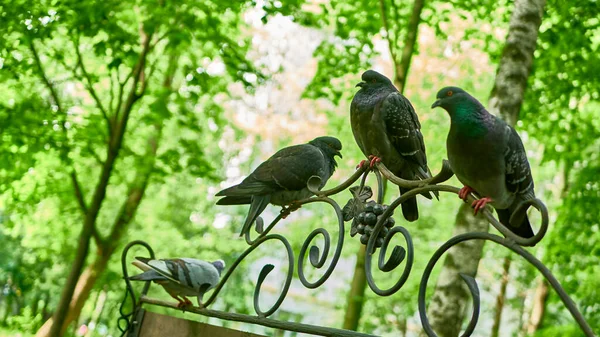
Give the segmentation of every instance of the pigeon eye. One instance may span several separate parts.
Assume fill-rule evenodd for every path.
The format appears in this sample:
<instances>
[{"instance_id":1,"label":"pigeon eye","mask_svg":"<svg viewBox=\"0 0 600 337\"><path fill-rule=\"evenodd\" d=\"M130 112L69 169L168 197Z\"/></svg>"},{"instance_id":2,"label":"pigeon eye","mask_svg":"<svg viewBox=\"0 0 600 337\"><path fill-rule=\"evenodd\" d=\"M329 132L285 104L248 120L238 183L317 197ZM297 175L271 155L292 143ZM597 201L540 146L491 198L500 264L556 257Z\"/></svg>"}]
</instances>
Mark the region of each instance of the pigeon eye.
<instances>
[{"instance_id":1,"label":"pigeon eye","mask_svg":"<svg viewBox=\"0 0 600 337\"><path fill-rule=\"evenodd\" d=\"M453 92L452 91L448 91L447 94L447 96L452 96L453 94Z\"/></svg>"},{"instance_id":2,"label":"pigeon eye","mask_svg":"<svg viewBox=\"0 0 600 337\"><path fill-rule=\"evenodd\" d=\"M373 79L372 81L371 79L371 83L376 83L377 82L376 79Z\"/></svg>"}]
</instances>

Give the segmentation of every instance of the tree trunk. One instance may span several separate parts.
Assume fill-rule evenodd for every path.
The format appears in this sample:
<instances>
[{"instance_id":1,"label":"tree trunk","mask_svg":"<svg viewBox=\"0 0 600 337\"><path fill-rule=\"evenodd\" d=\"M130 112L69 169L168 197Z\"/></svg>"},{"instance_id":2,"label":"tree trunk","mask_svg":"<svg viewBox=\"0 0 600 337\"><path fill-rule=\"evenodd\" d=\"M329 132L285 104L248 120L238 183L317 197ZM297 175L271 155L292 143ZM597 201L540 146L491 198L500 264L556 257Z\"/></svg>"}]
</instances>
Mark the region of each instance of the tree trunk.
<instances>
[{"instance_id":1,"label":"tree trunk","mask_svg":"<svg viewBox=\"0 0 600 337\"><path fill-rule=\"evenodd\" d=\"M513 127L519 118L520 109L522 104L534 56L539 29L544 11L546 0L516 0L509 24L509 30L496 75L495 84L491 92L487 110L500 116Z\"/></svg>"},{"instance_id":2,"label":"tree trunk","mask_svg":"<svg viewBox=\"0 0 600 337\"><path fill-rule=\"evenodd\" d=\"M366 247L365 245L361 245L356 256L356 263L354 271L354 276L351 285L350 291L348 295L348 301L342 328L344 329L356 331L358 327L360 316L364 302L364 296L367 283L366 278L365 267Z\"/></svg>"},{"instance_id":3,"label":"tree trunk","mask_svg":"<svg viewBox=\"0 0 600 337\"><path fill-rule=\"evenodd\" d=\"M459 273L463 273L475 277L482 252L483 241L467 241L452 248L447 254L433 294L428 312L429 321L432 327L440 337L453 337L459 334L470 298L470 293ZM473 211L468 203L462 203L456 216L455 226L453 236L468 232L478 232L487 231L488 223L482 216L474 216Z\"/></svg>"},{"instance_id":4,"label":"tree trunk","mask_svg":"<svg viewBox=\"0 0 600 337\"><path fill-rule=\"evenodd\" d=\"M531 315L527 329L527 333L531 335L535 333L539 329L542 324L544 315L545 314L548 295L549 287L548 283L545 279L541 279L538 284L535 291L533 302L533 306Z\"/></svg>"},{"instance_id":5,"label":"tree trunk","mask_svg":"<svg viewBox=\"0 0 600 337\"><path fill-rule=\"evenodd\" d=\"M397 44L396 46L397 39L392 38L388 17L387 8L385 0L379 0L383 28L386 30L386 38L388 42L388 46L394 67L395 72L394 83L400 93L403 93L407 77L408 70L410 66L411 60L414 53L414 49L418 33L418 27L421 21L421 13L424 6L424 0L415 0L413 4L413 9L407 25L407 32L404 40L401 58L399 59L396 52ZM391 10L398 11L395 5L392 1L391 6ZM398 32L395 32L394 37L398 37Z\"/></svg>"},{"instance_id":6,"label":"tree trunk","mask_svg":"<svg viewBox=\"0 0 600 337\"><path fill-rule=\"evenodd\" d=\"M128 197L122 206L113 226L110 234L104 244L98 246L96 257L95 261L85 269L78 281L66 316L63 324L62 335L70 323L79 315L93 288L99 276L105 271L109 261L117 246L127 225L131 222L146 190L154 162L157 148L157 139L152 136L148 143L150 148L146 158L151 160L146 167L144 164L141 169L143 173L138 173L138 177L139 181L130 189ZM43 326L38 333L42 332ZM160 129L157 134L160 135Z\"/></svg>"},{"instance_id":7,"label":"tree trunk","mask_svg":"<svg viewBox=\"0 0 600 337\"><path fill-rule=\"evenodd\" d=\"M499 293L497 296L496 301L495 311L493 324L492 328L491 337L499 337L499 330L501 321L502 313L504 306L506 294L506 290L509 278L509 274L511 262L511 255L504 258L502 278Z\"/></svg>"},{"instance_id":8,"label":"tree trunk","mask_svg":"<svg viewBox=\"0 0 600 337\"><path fill-rule=\"evenodd\" d=\"M107 148L107 154L92 199L90 206L86 209L83 227L79 236L76 254L66 281L57 307L52 319L47 321L37 333L35 337L58 337L63 335L67 325L67 319L74 295L77 293L77 288L82 289L80 278L89 250L90 241L96 230L95 224L102 205L113 169L121 148L129 116L135 103L141 96L137 92L137 87L142 79L143 70L145 66L147 53L149 49L150 37L142 32L142 49L137 63L133 71L133 83L117 127L111 135ZM35 55L41 73L45 75L32 43L32 51ZM53 91L53 85L48 85L50 90ZM76 317L71 316L71 321Z\"/></svg>"},{"instance_id":9,"label":"tree trunk","mask_svg":"<svg viewBox=\"0 0 600 337\"><path fill-rule=\"evenodd\" d=\"M99 240L95 260L92 264L88 266L79 278L73 294L66 314L63 319L62 327L60 331L61 335L65 332L69 324L79 315L93 288L98 278L106 269L108 263L123 235L124 231L133 219L143 197L153 170L159 141L162 135L162 123L158 123L155 127L156 131L148 140L146 155L142 159L135 180L129 190L127 198L124 202L112 226L111 231L105 240ZM164 89L171 90L173 77L177 67L178 56L172 55L169 60L169 66L163 84ZM36 337L46 336L49 326L56 326L50 318L37 333ZM131 106L136 100L128 100L124 111L130 111ZM128 118L127 112L122 118ZM119 129L125 131L122 125Z\"/></svg>"},{"instance_id":10,"label":"tree trunk","mask_svg":"<svg viewBox=\"0 0 600 337\"><path fill-rule=\"evenodd\" d=\"M424 6L424 0L415 0L414 3L413 8L407 29L407 34L405 38L400 62L396 69L395 83L401 94L404 90L407 78L408 71L414 51L415 46L418 33L418 29L421 19L421 13Z\"/></svg>"},{"instance_id":11,"label":"tree trunk","mask_svg":"<svg viewBox=\"0 0 600 337\"><path fill-rule=\"evenodd\" d=\"M514 125L518 119L534 55L538 33L542 18L545 4L545 0L516 0L509 24L508 34L496 75L495 83L488 102L488 110L492 113L500 116L510 124ZM431 325L440 336L458 336L465 315L464 304L468 299L468 291L458 292L450 295L446 289L463 289L463 280L458 276L459 272L464 273L473 272L471 263L475 264L475 274L477 265L482 254L483 244L471 246L462 256L453 256L449 252L446 258L442 272L439 277L429 314ZM473 221L473 228L480 228L476 231L487 231L489 226L484 219L477 221ZM458 211L457 220L473 212L467 205L463 205ZM449 276L447 269L451 270L454 276ZM460 227L458 220L456 226ZM442 292L439 296L438 291Z\"/></svg>"}]
</instances>

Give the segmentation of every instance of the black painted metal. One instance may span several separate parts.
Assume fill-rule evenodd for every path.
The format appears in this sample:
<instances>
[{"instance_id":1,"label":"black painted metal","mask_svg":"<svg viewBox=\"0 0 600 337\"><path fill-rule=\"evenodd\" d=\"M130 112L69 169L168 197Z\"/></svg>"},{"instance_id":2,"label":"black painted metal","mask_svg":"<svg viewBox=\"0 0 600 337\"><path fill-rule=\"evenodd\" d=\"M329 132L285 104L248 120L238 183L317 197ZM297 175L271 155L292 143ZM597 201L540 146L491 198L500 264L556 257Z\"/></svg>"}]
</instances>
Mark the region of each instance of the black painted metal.
<instances>
[{"instance_id":1,"label":"black painted metal","mask_svg":"<svg viewBox=\"0 0 600 337\"><path fill-rule=\"evenodd\" d=\"M375 172L378 188L377 203L382 204L383 177L395 185L412 189L393 201L378 220L367 243L365 262L367 282L372 291L381 296L391 296L401 289L408 278L412 269L414 257L414 249L411 236L407 229L399 225L391 228L384 238L378 257L376 267L386 273L391 272L404 263L403 271L396 283L387 289L382 289L377 286L372 274L372 259L376 249L376 241L386 221L400 204L414 195L432 191L445 192L458 194L459 188L446 185L437 185L450 179L453 174L447 161L443 161L441 171L430 179L415 181L404 180L394 175L382 164L378 163L372 168L365 166L358 169L353 175L340 185L329 190L319 191L320 179L315 176L309 180L308 187L316 196L298 201L297 205L319 202L328 204L333 208L338 220L337 233L338 238L330 260L331 236L328 230L323 227L313 230L306 238L299 252L297 262L291 246L286 238L279 234L269 234L284 217L283 213L278 215L265 229L262 218L256 221L255 228L258 235L254 240L250 238L251 227L243 235L249 246L229 268L207 301L200 307L188 308L187 311L207 316L256 324L294 331L326 336L371 336L363 333L289 322L282 322L269 318L280 306L286 297L297 264L299 279L306 288L313 289L319 287L330 277L338 262L343 248L345 229L342 211L337 203L328 196L342 192L360 179L359 188L365 186L369 173ZM254 292L254 308L257 316L242 315L206 309L214 302L224 285L240 263L254 250L263 243L272 240L280 242L286 250L288 259L287 275L277 301L267 310L262 310L259 305L259 298L262 284L274 267L270 264L265 265L260 272ZM534 237L527 239L516 236L496 219L487 208L483 212L485 217L504 237L488 233L467 233L455 236L440 247L433 255L424 271L421 281L418 300L420 317L425 331L430 336L437 336L428 322L425 305L425 295L427 283L435 264L448 249L461 242L469 240L489 240L502 245L523 257L538 269L556 291L587 337L595 335L573 302L558 282L546 267L522 246L533 246L543 238L548 228L548 212L545 205L537 198L521 205L519 212L525 212L530 206L535 208L541 213L541 223L539 231ZM121 306L121 321L127 322L125 328L118 327L124 334L134 326L131 322L143 303L176 308L175 304L145 297L150 283L145 284L140 301L137 300L127 276L126 263L127 252L133 245L141 245L147 248L153 258L152 249L143 241L134 241L125 247L122 257L123 271L126 283L126 296ZM479 292L476 280L469 276L461 274L471 292L473 301L473 314L463 336L470 336L474 330L478 320L480 305ZM305 275L307 252L311 267L321 270L330 261L320 277L315 281L309 281ZM393 237L398 233L402 234L407 248L394 244L389 259L385 259ZM131 298L133 309L131 313L125 313L123 309L128 298ZM322 251L313 242L318 236L324 242ZM468 203L476 199L470 194Z\"/></svg>"}]
</instances>

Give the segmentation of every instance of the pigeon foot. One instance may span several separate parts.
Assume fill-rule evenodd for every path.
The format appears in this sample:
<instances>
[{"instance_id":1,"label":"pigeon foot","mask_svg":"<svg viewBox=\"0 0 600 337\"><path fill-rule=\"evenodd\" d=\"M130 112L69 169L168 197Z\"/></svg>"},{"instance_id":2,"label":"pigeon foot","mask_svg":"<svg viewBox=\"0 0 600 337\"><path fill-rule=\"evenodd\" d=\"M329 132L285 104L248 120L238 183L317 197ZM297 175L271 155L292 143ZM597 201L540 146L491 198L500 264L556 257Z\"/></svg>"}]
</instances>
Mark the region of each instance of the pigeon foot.
<instances>
[{"instance_id":1,"label":"pigeon foot","mask_svg":"<svg viewBox=\"0 0 600 337\"><path fill-rule=\"evenodd\" d=\"M488 203L493 201L492 199L488 197L485 197L474 201L471 206L474 208L474 214L477 215L478 211L483 210L487 204Z\"/></svg>"},{"instance_id":2,"label":"pigeon foot","mask_svg":"<svg viewBox=\"0 0 600 337\"><path fill-rule=\"evenodd\" d=\"M179 302L177 305L178 308L183 310L184 312L186 308L194 306L193 305L193 303L187 298L183 296L182 295L183 300L176 298Z\"/></svg>"},{"instance_id":3,"label":"pigeon foot","mask_svg":"<svg viewBox=\"0 0 600 337\"><path fill-rule=\"evenodd\" d=\"M373 168L375 164L381 162L381 158L378 157L374 155L371 155L368 157L370 161L370 168Z\"/></svg>"},{"instance_id":4,"label":"pigeon foot","mask_svg":"<svg viewBox=\"0 0 600 337\"><path fill-rule=\"evenodd\" d=\"M367 162L367 160L362 160L356 167L356 169L362 168Z\"/></svg>"},{"instance_id":5,"label":"pigeon foot","mask_svg":"<svg viewBox=\"0 0 600 337\"><path fill-rule=\"evenodd\" d=\"M470 187L465 185L463 188L461 188L458 194L459 198L465 201L466 203L469 194L474 191L474 189Z\"/></svg>"},{"instance_id":6,"label":"pigeon foot","mask_svg":"<svg viewBox=\"0 0 600 337\"><path fill-rule=\"evenodd\" d=\"M283 207L280 213L283 214L282 219L286 219L291 213L301 208L301 205L296 202L298 201L295 201L286 207Z\"/></svg>"}]
</instances>

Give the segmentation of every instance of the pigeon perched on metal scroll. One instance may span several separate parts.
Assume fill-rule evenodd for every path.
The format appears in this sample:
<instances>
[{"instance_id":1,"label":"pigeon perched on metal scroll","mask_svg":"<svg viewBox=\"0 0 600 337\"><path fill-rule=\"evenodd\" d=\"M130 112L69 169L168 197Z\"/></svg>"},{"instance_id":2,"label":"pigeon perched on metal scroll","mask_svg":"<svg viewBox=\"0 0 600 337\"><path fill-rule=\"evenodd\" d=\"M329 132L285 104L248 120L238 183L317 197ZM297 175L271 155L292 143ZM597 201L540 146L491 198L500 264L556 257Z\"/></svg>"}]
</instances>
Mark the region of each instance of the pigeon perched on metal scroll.
<instances>
[{"instance_id":1,"label":"pigeon perched on metal scroll","mask_svg":"<svg viewBox=\"0 0 600 337\"><path fill-rule=\"evenodd\" d=\"M138 281L152 281L162 286L170 296L174 298L179 302L177 307L183 307L192 305L191 301L186 297L193 296L197 297L199 306L202 306L202 300L204 293L213 288L219 283L220 277L225 267L224 260L219 260L211 262L190 258L156 259L155 260L141 257L136 257L132 264L143 271L143 273L129 277L129 280Z\"/></svg>"},{"instance_id":2,"label":"pigeon perched on metal scroll","mask_svg":"<svg viewBox=\"0 0 600 337\"><path fill-rule=\"evenodd\" d=\"M321 180L321 189L334 172L337 165L334 156L341 156L342 143L336 138L325 136L316 138L305 144L291 146L281 149L260 165L247 177L239 184L220 191L215 196L225 196L217 201L217 205L231 205L250 204L250 208L241 232L241 237L263 211L269 203L279 206L290 206L281 211L286 214L300 207L294 203L313 195L307 188L307 183L312 176L318 176Z\"/></svg>"},{"instance_id":3,"label":"pigeon perched on metal scroll","mask_svg":"<svg viewBox=\"0 0 600 337\"><path fill-rule=\"evenodd\" d=\"M450 164L456 176L464 185L458 196L465 200L473 190L483 197L473 203L475 214L489 203L496 209L500 222L520 237L531 238L534 234L526 214L518 214L510 221L515 211L523 201L535 198L533 179L525 150L521 140L515 129L499 118L489 113L477 99L458 87L445 87L439 91L431 108L442 107L447 111L452 121L447 139L447 151Z\"/></svg>"},{"instance_id":4,"label":"pigeon perched on metal scroll","mask_svg":"<svg viewBox=\"0 0 600 337\"><path fill-rule=\"evenodd\" d=\"M355 140L365 156L370 157L372 167L375 162L380 161L393 173L398 177L409 180L427 179L431 177L427 162L425 146L418 117L410 101L399 92L388 78L374 70L367 70L361 77L362 81L356 85L361 88L355 95L351 104L351 125ZM416 196L402 203L402 211L406 220L413 221L418 220L418 210ZM400 188L401 195L411 189ZM431 194L427 192L422 195L431 200ZM437 196L437 192L433 193Z\"/></svg>"}]
</instances>

